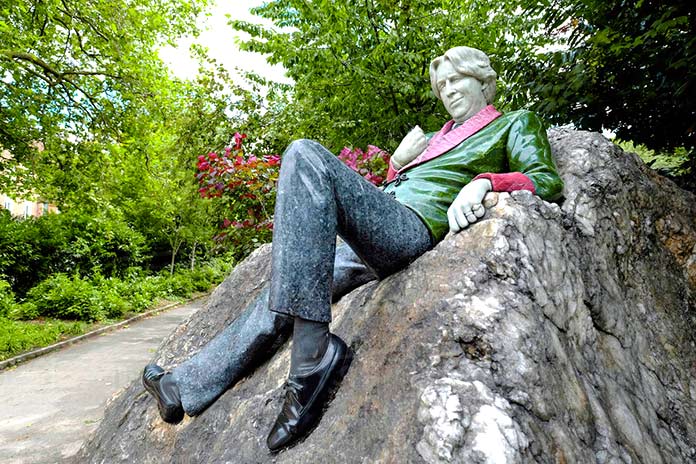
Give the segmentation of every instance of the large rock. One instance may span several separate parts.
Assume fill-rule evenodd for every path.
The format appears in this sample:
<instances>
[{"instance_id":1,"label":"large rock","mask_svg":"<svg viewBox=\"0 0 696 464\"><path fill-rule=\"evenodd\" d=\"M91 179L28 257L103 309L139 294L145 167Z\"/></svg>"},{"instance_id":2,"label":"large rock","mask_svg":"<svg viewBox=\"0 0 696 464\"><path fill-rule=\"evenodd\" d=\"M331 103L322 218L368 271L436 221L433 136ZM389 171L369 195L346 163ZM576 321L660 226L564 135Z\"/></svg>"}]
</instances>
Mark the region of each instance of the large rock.
<instances>
[{"instance_id":1,"label":"large rock","mask_svg":"<svg viewBox=\"0 0 696 464\"><path fill-rule=\"evenodd\" d=\"M565 186L563 206L547 203L526 192L488 195L493 204L483 221L444 241L400 273L357 289L335 305L332 329L354 346L357 358L317 429L301 444L277 455L268 454L264 440L282 402L282 386L289 366L289 348L285 345L272 360L228 391L200 416L173 427L160 421L154 401L145 392L138 379L113 399L98 430L79 452L78 462L247 463L493 463L516 462L598 463L610 462L681 463L696 460L696 349L696 198L648 170L635 155L625 153L597 134L558 129L549 134ZM202 309L164 341L154 359L168 367L188 357L225 326L258 291L268 277L270 248L266 245L237 267Z\"/></svg>"}]
</instances>

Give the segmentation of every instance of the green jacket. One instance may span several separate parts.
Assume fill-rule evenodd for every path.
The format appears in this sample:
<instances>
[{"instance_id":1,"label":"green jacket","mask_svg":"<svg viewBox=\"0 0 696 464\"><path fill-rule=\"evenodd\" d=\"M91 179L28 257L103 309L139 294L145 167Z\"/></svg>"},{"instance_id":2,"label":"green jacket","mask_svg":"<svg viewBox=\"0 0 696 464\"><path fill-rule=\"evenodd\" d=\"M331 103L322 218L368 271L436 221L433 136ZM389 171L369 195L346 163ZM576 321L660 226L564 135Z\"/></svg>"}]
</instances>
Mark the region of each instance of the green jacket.
<instances>
[{"instance_id":1,"label":"green jacket","mask_svg":"<svg viewBox=\"0 0 696 464\"><path fill-rule=\"evenodd\" d=\"M403 169L396 178L385 186L384 191L392 195L399 201L417 213L427 226L436 242L442 240L449 230L447 210L462 188L478 174L491 173L522 172L533 182L537 195L550 202L561 197L563 184L556 170L543 122L533 112L521 110L503 114L485 127L450 150L421 164ZM431 133L426 135L429 141L435 133Z\"/></svg>"}]
</instances>

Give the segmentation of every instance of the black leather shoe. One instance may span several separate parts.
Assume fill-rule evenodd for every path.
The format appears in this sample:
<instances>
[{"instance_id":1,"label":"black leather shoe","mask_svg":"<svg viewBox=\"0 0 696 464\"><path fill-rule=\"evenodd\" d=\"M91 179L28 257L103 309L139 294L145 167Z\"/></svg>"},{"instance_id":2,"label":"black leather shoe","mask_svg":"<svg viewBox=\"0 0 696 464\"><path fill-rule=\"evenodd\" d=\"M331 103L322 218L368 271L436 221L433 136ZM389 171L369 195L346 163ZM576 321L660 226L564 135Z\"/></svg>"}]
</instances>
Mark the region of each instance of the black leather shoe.
<instances>
[{"instance_id":1,"label":"black leather shoe","mask_svg":"<svg viewBox=\"0 0 696 464\"><path fill-rule=\"evenodd\" d=\"M346 373L352 360L352 354L344 342L337 335L331 334L326 353L315 370L307 376L289 376L286 385L286 395L282 409L267 438L267 444L270 450L275 452L294 443L307 435L318 423L324 408L330 400L332 394Z\"/></svg>"},{"instance_id":2,"label":"black leather shoe","mask_svg":"<svg viewBox=\"0 0 696 464\"><path fill-rule=\"evenodd\" d=\"M179 391L170 373L165 371L159 366L155 364L149 364L144 369L142 376L142 382L147 391L156 399L160 415L165 422L173 424L177 424L183 420L184 412L181 402Z\"/></svg>"}]
</instances>

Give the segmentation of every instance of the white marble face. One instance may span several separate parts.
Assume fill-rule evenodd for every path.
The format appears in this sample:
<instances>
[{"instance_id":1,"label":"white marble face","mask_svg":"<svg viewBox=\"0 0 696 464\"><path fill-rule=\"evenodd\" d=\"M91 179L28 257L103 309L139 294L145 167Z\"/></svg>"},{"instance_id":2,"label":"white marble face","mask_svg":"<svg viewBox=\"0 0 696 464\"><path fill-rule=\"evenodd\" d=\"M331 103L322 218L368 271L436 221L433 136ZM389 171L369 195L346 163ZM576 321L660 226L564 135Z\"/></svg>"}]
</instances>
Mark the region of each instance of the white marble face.
<instances>
[{"instance_id":1,"label":"white marble face","mask_svg":"<svg viewBox=\"0 0 696 464\"><path fill-rule=\"evenodd\" d=\"M456 122L461 123L468 119L477 113L487 105L486 99L483 93L483 84L476 78L459 73L452 64L450 60L446 59L437 67L437 84L441 99L447 111Z\"/></svg>"}]
</instances>

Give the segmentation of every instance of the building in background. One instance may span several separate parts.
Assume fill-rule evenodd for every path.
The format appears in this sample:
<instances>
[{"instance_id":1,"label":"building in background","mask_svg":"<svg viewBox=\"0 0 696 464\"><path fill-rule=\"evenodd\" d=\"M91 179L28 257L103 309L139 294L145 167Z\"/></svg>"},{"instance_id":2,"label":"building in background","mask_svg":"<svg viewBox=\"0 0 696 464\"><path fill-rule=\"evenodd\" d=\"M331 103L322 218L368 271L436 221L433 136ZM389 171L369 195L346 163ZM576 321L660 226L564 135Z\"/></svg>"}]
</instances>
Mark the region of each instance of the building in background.
<instances>
[{"instance_id":1,"label":"building in background","mask_svg":"<svg viewBox=\"0 0 696 464\"><path fill-rule=\"evenodd\" d=\"M57 207L54 205L46 202L25 200L23 199L14 199L4 194L0 194L0 208L8 210L13 216L22 218L33 217L39 217L49 213L55 213L59 212Z\"/></svg>"},{"instance_id":2,"label":"building in background","mask_svg":"<svg viewBox=\"0 0 696 464\"><path fill-rule=\"evenodd\" d=\"M36 201L19 198L13 198L0 192L0 209L8 210L12 216L23 218L32 217L40 217L49 213L58 213L59 211L55 205L38 200ZM0 148L0 163L4 163L11 162L13 158L12 154L8 150ZM44 150L44 146L42 142L35 142L31 145L40 152ZM15 165L9 170L18 169L27 169L20 165L18 166Z\"/></svg>"}]
</instances>

